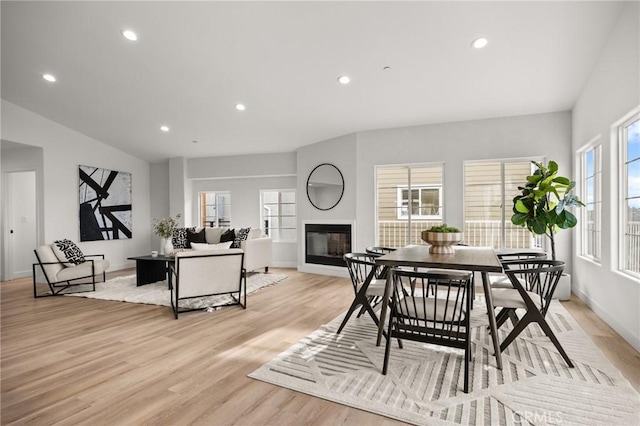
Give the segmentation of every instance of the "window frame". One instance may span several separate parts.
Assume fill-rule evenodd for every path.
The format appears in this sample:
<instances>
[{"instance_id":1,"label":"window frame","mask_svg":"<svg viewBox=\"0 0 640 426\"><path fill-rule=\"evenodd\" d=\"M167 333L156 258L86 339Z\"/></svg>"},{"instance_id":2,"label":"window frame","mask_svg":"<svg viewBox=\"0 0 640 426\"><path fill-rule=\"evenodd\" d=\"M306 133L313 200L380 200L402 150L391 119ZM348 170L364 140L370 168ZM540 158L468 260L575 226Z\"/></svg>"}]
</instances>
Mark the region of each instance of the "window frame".
<instances>
[{"instance_id":1,"label":"window frame","mask_svg":"<svg viewBox=\"0 0 640 426\"><path fill-rule=\"evenodd\" d=\"M576 162L578 166L578 191L580 199L585 205L584 208L579 208L579 231L577 234L577 245L576 250L577 256L594 262L600 265L602 260L602 240L603 236L602 223L602 206L603 202L602 195L602 145L601 136L599 135L578 150ZM587 181L592 176L594 180L594 217L594 233L599 235L596 248L597 254L591 254L587 253L586 238L588 218L589 211L588 210L589 201L587 192L588 188ZM594 155L593 175L587 176L587 157L588 153L593 151Z\"/></svg>"},{"instance_id":2,"label":"window frame","mask_svg":"<svg viewBox=\"0 0 640 426\"><path fill-rule=\"evenodd\" d=\"M501 218L500 221L501 225L500 247L494 247L495 250L505 249L506 245L506 228L505 224L512 214L512 205L504 205L506 180L505 175L505 165L508 163L528 162L531 166L531 173L533 173L533 166L532 161L546 163L546 157L542 156L525 158L521 157L511 158L472 160L465 160L462 167L463 171L463 228L466 229L467 221L466 213L467 207L467 164L496 163L500 163L500 185L501 199L503 203L500 214ZM537 249L548 252L548 238L543 235L534 236L530 231L529 238L530 243L528 249Z\"/></svg>"},{"instance_id":3,"label":"window frame","mask_svg":"<svg viewBox=\"0 0 640 426\"><path fill-rule=\"evenodd\" d=\"M445 167L445 162L427 162L425 163L409 163L387 164L379 164L374 166L374 176L373 195L375 215L374 219L375 235L376 244L380 244L380 221L378 200L379 196L378 189L379 170L398 167L408 167L408 183L407 190L411 183L411 168L420 168L439 167L441 170L441 175L440 185L432 185L440 187L440 209L441 217L433 220L443 223L446 216L446 201L444 198L446 184ZM413 216L408 219L396 219L406 221L408 230L406 240L411 241L413 236L411 229ZM417 219L421 221L426 219Z\"/></svg>"},{"instance_id":4,"label":"window frame","mask_svg":"<svg viewBox=\"0 0 640 426\"><path fill-rule=\"evenodd\" d=\"M617 238L617 261L612 262L616 271L636 281L640 282L640 273L627 269L625 263L627 253L625 245L626 241L626 228L628 220L628 215L627 208L629 199L640 199L640 197L628 197L629 183L627 177L627 172L628 164L636 161L640 161L640 157L628 161L628 141L626 129L636 122L640 120L640 108L637 108L620 121L615 125L617 135L618 161L616 165L618 173L618 184L617 199L615 204L618 208L618 225L616 231L611 234Z\"/></svg>"},{"instance_id":5,"label":"window frame","mask_svg":"<svg viewBox=\"0 0 640 426\"><path fill-rule=\"evenodd\" d=\"M215 207L216 211L215 222L214 227L230 227L232 218L231 217L231 191L224 190L222 191L200 191L198 199L199 207L198 213L199 217L198 225L205 227L210 227L209 223L212 222L206 220L207 216L206 207L211 204L206 204L206 194L213 194L216 201ZM220 219L218 205L217 201L219 195L227 195L229 200L228 208L229 212L228 216L229 220L227 225L223 224L220 224Z\"/></svg>"},{"instance_id":6,"label":"window frame","mask_svg":"<svg viewBox=\"0 0 640 426\"><path fill-rule=\"evenodd\" d=\"M418 185L420 186L411 187L411 190L419 190L419 195L418 208L420 211L422 204L422 189L438 189L438 202L439 214L437 215L410 214L412 219L437 220L442 220L442 210L439 206L443 206L442 193L442 185ZM402 195L402 191L409 191L409 186L397 186L397 204L400 208L397 213L397 220L409 220L409 214L402 214L402 206L404 206L405 202ZM409 201L410 197L406 200L407 210L409 209Z\"/></svg>"},{"instance_id":7,"label":"window frame","mask_svg":"<svg viewBox=\"0 0 640 426\"><path fill-rule=\"evenodd\" d=\"M264 225L265 221L264 209L265 210L264 194L268 192L277 192L278 196L278 207L279 214L271 217L277 217L280 224L282 224L282 218L285 217L294 219L295 228L285 228L279 227L275 228L271 227L268 229L276 229L280 230L284 229L293 230L293 238L274 238L273 235L268 234L268 230L264 227L262 232L271 237L274 242L289 242L294 243L298 241L297 222L297 208L298 198L296 188L287 188L285 189L264 189L260 190L260 223L261 229ZM293 193L295 198L295 203L283 203L287 205L293 204L294 208L294 212L293 216L289 215L282 215L282 197L283 193Z\"/></svg>"}]
</instances>

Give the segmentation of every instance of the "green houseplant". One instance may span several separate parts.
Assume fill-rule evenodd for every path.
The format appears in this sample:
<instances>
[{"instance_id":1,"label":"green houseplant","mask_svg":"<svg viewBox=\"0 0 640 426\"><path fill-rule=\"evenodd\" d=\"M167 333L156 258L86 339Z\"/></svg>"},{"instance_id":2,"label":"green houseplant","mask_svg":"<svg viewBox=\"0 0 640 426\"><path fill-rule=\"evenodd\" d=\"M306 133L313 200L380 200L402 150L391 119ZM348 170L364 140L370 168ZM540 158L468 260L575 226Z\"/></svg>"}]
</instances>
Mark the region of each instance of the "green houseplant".
<instances>
[{"instance_id":1,"label":"green houseplant","mask_svg":"<svg viewBox=\"0 0 640 426\"><path fill-rule=\"evenodd\" d=\"M566 177L558 176L558 166L556 162L549 161L548 166L532 161L537 168L532 175L527 176L527 185L517 187L522 193L513 198L513 213L511 220L513 224L527 227L530 232L537 235L545 235L549 238L552 254L552 259L556 261L555 240L555 234L561 229L573 228L577 223L577 217L567 209L569 207L584 206L577 196L570 193L575 186L575 182Z\"/></svg>"},{"instance_id":2,"label":"green houseplant","mask_svg":"<svg viewBox=\"0 0 640 426\"><path fill-rule=\"evenodd\" d=\"M457 244L464 239L464 234L457 228L451 227L444 223L444 224L432 227L426 230L421 233L422 240L430 244L429 252L436 254L451 254L455 253L453 245Z\"/></svg>"}]
</instances>

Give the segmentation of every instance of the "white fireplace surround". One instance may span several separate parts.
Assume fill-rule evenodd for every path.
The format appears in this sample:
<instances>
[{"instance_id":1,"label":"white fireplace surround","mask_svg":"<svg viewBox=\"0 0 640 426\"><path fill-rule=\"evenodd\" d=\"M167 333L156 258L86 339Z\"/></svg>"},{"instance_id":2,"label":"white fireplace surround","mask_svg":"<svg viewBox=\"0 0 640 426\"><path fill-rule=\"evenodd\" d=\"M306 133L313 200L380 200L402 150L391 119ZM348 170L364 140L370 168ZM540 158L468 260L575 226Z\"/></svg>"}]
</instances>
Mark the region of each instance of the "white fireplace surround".
<instances>
[{"instance_id":1,"label":"white fireplace surround","mask_svg":"<svg viewBox=\"0 0 640 426\"><path fill-rule=\"evenodd\" d=\"M343 277L349 277L346 267L341 267L335 266L314 264L306 263L305 258L306 242L305 233L306 225L323 225L327 224L332 225L351 225L351 246L352 252L356 246L356 224L355 220L313 220L303 221L300 231L299 246L298 263L298 270L302 272Z\"/></svg>"}]
</instances>

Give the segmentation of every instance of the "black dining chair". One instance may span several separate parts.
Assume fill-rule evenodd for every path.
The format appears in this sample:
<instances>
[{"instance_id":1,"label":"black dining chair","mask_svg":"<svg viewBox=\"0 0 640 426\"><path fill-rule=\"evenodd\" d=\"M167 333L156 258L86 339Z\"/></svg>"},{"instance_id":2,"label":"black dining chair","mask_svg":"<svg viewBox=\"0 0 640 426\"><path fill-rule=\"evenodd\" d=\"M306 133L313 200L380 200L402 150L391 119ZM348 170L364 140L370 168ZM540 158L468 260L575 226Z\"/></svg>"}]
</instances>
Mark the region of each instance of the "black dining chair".
<instances>
[{"instance_id":1,"label":"black dining chair","mask_svg":"<svg viewBox=\"0 0 640 426\"><path fill-rule=\"evenodd\" d=\"M365 252L369 254L381 256L385 254L386 254L390 253L398 249L392 247L376 246L370 246L365 249Z\"/></svg>"},{"instance_id":2,"label":"black dining chair","mask_svg":"<svg viewBox=\"0 0 640 426\"><path fill-rule=\"evenodd\" d=\"M545 318L554 293L565 266L565 262L542 259L529 259L505 263L505 272L514 288L504 288L492 289L493 308L500 310L496 316L497 327L500 328L509 318L514 324L513 329L500 344L500 351L503 352L530 323L537 323L556 348L569 367L573 368L573 364L550 327ZM522 318L518 318L514 312L519 309L526 310Z\"/></svg>"},{"instance_id":3,"label":"black dining chair","mask_svg":"<svg viewBox=\"0 0 640 426\"><path fill-rule=\"evenodd\" d=\"M355 310L361 307L358 317L365 311L367 311L377 326L380 323L377 315L374 310L377 305L382 302L384 295L386 279L379 276L380 272L380 268L375 263L375 256L367 253L346 253L343 258L347 265L353 288L354 294L354 299L345 316L337 332L339 334L342 330Z\"/></svg>"},{"instance_id":4,"label":"black dining chair","mask_svg":"<svg viewBox=\"0 0 640 426\"><path fill-rule=\"evenodd\" d=\"M512 251L508 252L499 252L495 254L503 265L520 261L523 260L535 260L537 259L542 260L547 258L547 253L538 251ZM492 274L489 279L492 288L513 288L510 279L504 274Z\"/></svg>"},{"instance_id":5,"label":"black dining chair","mask_svg":"<svg viewBox=\"0 0 640 426\"><path fill-rule=\"evenodd\" d=\"M403 340L408 340L457 348L464 351L464 392L469 393L469 364L471 356L470 320L471 300L471 272L464 278L457 274L447 275L444 271L434 274L428 271L393 270L393 288L390 309L383 369L383 374L387 374L391 346L390 342L393 337ZM408 295L408 286L414 288Z\"/></svg>"}]
</instances>

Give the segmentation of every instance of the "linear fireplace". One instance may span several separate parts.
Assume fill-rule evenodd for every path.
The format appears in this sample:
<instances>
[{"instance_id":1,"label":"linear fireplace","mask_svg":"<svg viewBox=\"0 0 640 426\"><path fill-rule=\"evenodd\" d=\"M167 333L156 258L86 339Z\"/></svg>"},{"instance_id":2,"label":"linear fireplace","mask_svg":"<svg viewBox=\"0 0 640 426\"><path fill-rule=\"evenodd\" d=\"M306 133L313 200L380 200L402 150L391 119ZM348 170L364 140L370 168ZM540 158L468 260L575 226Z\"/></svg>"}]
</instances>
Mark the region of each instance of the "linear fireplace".
<instances>
[{"instance_id":1,"label":"linear fireplace","mask_svg":"<svg viewBox=\"0 0 640 426\"><path fill-rule=\"evenodd\" d=\"M351 252L351 224L305 224L305 263L312 264L336 266L346 266L343 258L344 254Z\"/></svg>"}]
</instances>

